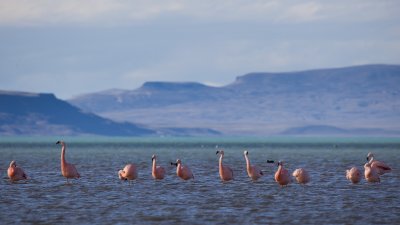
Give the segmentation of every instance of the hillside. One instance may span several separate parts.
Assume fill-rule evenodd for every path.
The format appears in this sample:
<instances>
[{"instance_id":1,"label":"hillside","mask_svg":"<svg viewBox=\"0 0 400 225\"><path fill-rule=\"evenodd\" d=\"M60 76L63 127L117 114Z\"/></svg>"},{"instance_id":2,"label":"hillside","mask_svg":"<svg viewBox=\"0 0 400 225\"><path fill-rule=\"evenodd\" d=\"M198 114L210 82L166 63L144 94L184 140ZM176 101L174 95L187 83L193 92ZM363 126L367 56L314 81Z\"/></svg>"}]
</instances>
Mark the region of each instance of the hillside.
<instances>
[{"instance_id":1,"label":"hillside","mask_svg":"<svg viewBox=\"0 0 400 225\"><path fill-rule=\"evenodd\" d=\"M378 134L396 134L400 127L400 66L394 65L367 65L342 68L326 69L281 73L251 73L239 77L231 84L220 87L212 87L196 83L149 82L134 90L111 90L83 95L68 101L88 112L92 112L107 118L119 121L139 122L154 128L160 128L172 126L186 128L209 128L231 135L258 135L279 134L292 128L321 126L330 126L339 128L332 133L338 134L342 130L347 134L366 133L362 130L374 131ZM290 133L297 131L293 129Z\"/></svg>"},{"instance_id":2,"label":"hillside","mask_svg":"<svg viewBox=\"0 0 400 225\"><path fill-rule=\"evenodd\" d=\"M79 109L64 101L58 99L52 94L41 94L18 92L10 92L0 91L0 133L3 135L78 135L85 134L115 136L139 136L155 134L155 131L128 123L119 123L103 118L91 113L84 113Z\"/></svg>"}]
</instances>

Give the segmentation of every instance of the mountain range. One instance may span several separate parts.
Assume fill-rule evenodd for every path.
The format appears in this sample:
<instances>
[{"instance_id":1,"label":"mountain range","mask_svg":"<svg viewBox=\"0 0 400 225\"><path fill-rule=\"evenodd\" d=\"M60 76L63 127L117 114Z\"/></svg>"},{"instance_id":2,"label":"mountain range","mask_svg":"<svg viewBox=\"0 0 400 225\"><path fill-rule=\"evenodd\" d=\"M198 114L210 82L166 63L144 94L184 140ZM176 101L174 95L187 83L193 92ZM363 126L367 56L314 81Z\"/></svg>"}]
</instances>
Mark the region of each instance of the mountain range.
<instances>
[{"instance_id":1,"label":"mountain range","mask_svg":"<svg viewBox=\"0 0 400 225\"><path fill-rule=\"evenodd\" d=\"M69 103L83 110L117 122L128 122L134 124L144 124L148 129L157 130L175 127L182 129L203 129L226 135L312 135L316 134L353 135L400 135L400 65L366 65L351 67L279 73L251 73L237 77L235 81L227 85L219 87L214 87L192 82L146 82L140 88L132 90L111 89L95 93L85 94L68 100Z\"/></svg>"}]
</instances>

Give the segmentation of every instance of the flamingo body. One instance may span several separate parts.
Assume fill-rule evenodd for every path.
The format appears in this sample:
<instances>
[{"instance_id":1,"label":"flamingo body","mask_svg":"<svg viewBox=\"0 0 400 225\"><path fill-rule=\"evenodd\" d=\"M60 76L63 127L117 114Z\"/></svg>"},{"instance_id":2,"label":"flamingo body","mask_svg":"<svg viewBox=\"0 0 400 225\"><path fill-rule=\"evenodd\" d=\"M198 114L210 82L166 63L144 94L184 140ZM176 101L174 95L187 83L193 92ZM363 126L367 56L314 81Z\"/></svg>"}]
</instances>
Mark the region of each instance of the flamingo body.
<instances>
[{"instance_id":1,"label":"flamingo body","mask_svg":"<svg viewBox=\"0 0 400 225\"><path fill-rule=\"evenodd\" d=\"M176 164L177 168L176 170L177 176L184 180L194 179L194 176L192 172L188 166L182 164L180 159L177 159Z\"/></svg>"},{"instance_id":2,"label":"flamingo body","mask_svg":"<svg viewBox=\"0 0 400 225\"><path fill-rule=\"evenodd\" d=\"M296 179L298 183L303 184L305 184L309 182L310 181L310 177L308 172L304 169L303 168L299 168L295 170L292 175Z\"/></svg>"},{"instance_id":3,"label":"flamingo body","mask_svg":"<svg viewBox=\"0 0 400 225\"><path fill-rule=\"evenodd\" d=\"M9 177L11 181L17 181L27 179L27 176L22 168L17 166L16 162L12 160L7 171L8 177Z\"/></svg>"},{"instance_id":4,"label":"flamingo body","mask_svg":"<svg viewBox=\"0 0 400 225\"><path fill-rule=\"evenodd\" d=\"M346 170L346 178L352 182L354 184L355 184L359 183L361 179L361 175L360 172L357 167L353 167L349 170Z\"/></svg>"},{"instance_id":5,"label":"flamingo body","mask_svg":"<svg viewBox=\"0 0 400 225\"><path fill-rule=\"evenodd\" d=\"M250 161L248 157L248 151L244 151L244 155L246 162L246 168L248 176L253 180L257 180L264 175L263 174L263 173L259 167L255 165L251 165Z\"/></svg>"},{"instance_id":6,"label":"flamingo body","mask_svg":"<svg viewBox=\"0 0 400 225\"><path fill-rule=\"evenodd\" d=\"M374 154L370 152L369 152L367 156L367 162L368 160L371 164L371 167L376 169L379 175L382 175L386 173L391 172L391 168L383 162L375 160L374 158Z\"/></svg>"},{"instance_id":7,"label":"flamingo body","mask_svg":"<svg viewBox=\"0 0 400 225\"><path fill-rule=\"evenodd\" d=\"M220 177L222 181L229 181L233 179L233 170L228 166L223 165L222 160L223 162L224 152L222 149L221 151L217 151L216 154L220 153L219 164L219 171Z\"/></svg>"},{"instance_id":8,"label":"flamingo body","mask_svg":"<svg viewBox=\"0 0 400 225\"><path fill-rule=\"evenodd\" d=\"M62 148L61 153L61 172L64 177L67 178L67 183L68 181L68 179L76 178L80 178L80 174L78 172L76 168L73 164L68 163L65 158L66 144L64 141L57 141L56 145L57 144L61 144Z\"/></svg>"},{"instance_id":9,"label":"flamingo body","mask_svg":"<svg viewBox=\"0 0 400 225\"><path fill-rule=\"evenodd\" d=\"M127 164L124 168L123 170L119 170L118 174L119 178L119 179L124 180L133 180L137 178L138 176L137 169L136 171L136 166L133 164Z\"/></svg>"},{"instance_id":10,"label":"flamingo body","mask_svg":"<svg viewBox=\"0 0 400 225\"><path fill-rule=\"evenodd\" d=\"M369 162L364 165L365 172L364 170L365 179L369 182L380 182L380 178L378 169L374 167L372 167L370 162Z\"/></svg>"},{"instance_id":11,"label":"flamingo body","mask_svg":"<svg viewBox=\"0 0 400 225\"><path fill-rule=\"evenodd\" d=\"M352 182L354 184L358 184L356 183L360 182L361 178L361 174L357 167L352 167L351 169L347 170L346 171L346 178Z\"/></svg>"},{"instance_id":12,"label":"flamingo body","mask_svg":"<svg viewBox=\"0 0 400 225\"><path fill-rule=\"evenodd\" d=\"M163 167L159 166L156 165L156 157L157 159L156 155L153 155L152 158L152 174L153 178L158 180L163 179L164 179L165 173L165 169Z\"/></svg>"},{"instance_id":13,"label":"flamingo body","mask_svg":"<svg viewBox=\"0 0 400 225\"><path fill-rule=\"evenodd\" d=\"M278 162L278 169L275 174L275 180L279 185L283 186L288 185L290 181L290 177L288 171L284 168L283 167L283 162Z\"/></svg>"}]
</instances>

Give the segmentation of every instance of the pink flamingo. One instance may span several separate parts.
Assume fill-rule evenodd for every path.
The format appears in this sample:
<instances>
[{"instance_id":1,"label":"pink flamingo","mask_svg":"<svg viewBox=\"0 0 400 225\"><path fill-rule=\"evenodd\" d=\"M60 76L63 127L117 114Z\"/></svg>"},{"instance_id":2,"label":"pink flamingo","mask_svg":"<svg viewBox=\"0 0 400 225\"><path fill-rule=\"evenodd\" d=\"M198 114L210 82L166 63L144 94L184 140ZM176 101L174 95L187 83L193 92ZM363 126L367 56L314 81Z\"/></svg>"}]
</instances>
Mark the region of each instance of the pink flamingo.
<instances>
[{"instance_id":1,"label":"pink flamingo","mask_svg":"<svg viewBox=\"0 0 400 225\"><path fill-rule=\"evenodd\" d=\"M219 164L219 171L220 177L222 181L228 181L233 179L233 173L232 169L228 166L224 166L222 163L224 155L224 151L222 150L220 151L216 151L216 154L220 153Z\"/></svg>"},{"instance_id":2,"label":"pink flamingo","mask_svg":"<svg viewBox=\"0 0 400 225\"><path fill-rule=\"evenodd\" d=\"M279 161L277 165L278 165L278 169L275 174L275 178L276 182L282 186L289 184L290 180L290 178L289 174L287 170L283 168L283 162L281 161Z\"/></svg>"},{"instance_id":3,"label":"pink flamingo","mask_svg":"<svg viewBox=\"0 0 400 225\"><path fill-rule=\"evenodd\" d=\"M27 176L22 168L17 166L17 165L15 161L11 161L7 172L8 176L9 177L11 181L17 181L27 179Z\"/></svg>"},{"instance_id":4,"label":"pink flamingo","mask_svg":"<svg viewBox=\"0 0 400 225\"><path fill-rule=\"evenodd\" d=\"M171 165L175 165L177 168L176 172L178 177L179 177L184 180L193 179L194 179L194 176L189 167L185 165L182 165L181 160L177 158L176 163L172 163L171 161Z\"/></svg>"},{"instance_id":5,"label":"pink flamingo","mask_svg":"<svg viewBox=\"0 0 400 225\"><path fill-rule=\"evenodd\" d=\"M369 152L367 156L367 162L368 160L371 164L371 167L377 169L379 175L382 175L386 173L391 172L391 168L384 163L383 162L374 160L374 156L373 153Z\"/></svg>"},{"instance_id":6,"label":"pink flamingo","mask_svg":"<svg viewBox=\"0 0 400 225\"><path fill-rule=\"evenodd\" d=\"M252 180L257 180L261 177L263 176L263 172L261 170L258 166L252 165L251 166L250 161L248 157L249 152L248 151L244 151L244 155L246 162L246 167L248 175Z\"/></svg>"},{"instance_id":7,"label":"pink flamingo","mask_svg":"<svg viewBox=\"0 0 400 225\"><path fill-rule=\"evenodd\" d=\"M295 170L292 175L296 179L298 183L303 184L305 184L309 182L310 181L310 177L308 172L304 169L303 168L299 168Z\"/></svg>"},{"instance_id":8,"label":"pink flamingo","mask_svg":"<svg viewBox=\"0 0 400 225\"><path fill-rule=\"evenodd\" d=\"M137 169L136 171L136 166L133 164L127 164L124 168L123 170L119 170L118 174L119 178L119 179L124 180L128 180L130 181L136 179L138 176Z\"/></svg>"},{"instance_id":9,"label":"pink flamingo","mask_svg":"<svg viewBox=\"0 0 400 225\"><path fill-rule=\"evenodd\" d=\"M62 174L66 179L67 177L67 183L69 183L69 179L76 178L80 178L80 175L74 165L67 162L65 158L66 144L64 141L57 141L56 144L61 144L62 148L61 153L61 170Z\"/></svg>"},{"instance_id":10,"label":"pink flamingo","mask_svg":"<svg viewBox=\"0 0 400 225\"><path fill-rule=\"evenodd\" d=\"M367 162L364 166L365 172L364 170L365 179L369 182L380 182L379 172L378 168L374 167L372 167L371 162Z\"/></svg>"},{"instance_id":11,"label":"pink flamingo","mask_svg":"<svg viewBox=\"0 0 400 225\"><path fill-rule=\"evenodd\" d=\"M159 166L156 165L156 157L157 159L156 155L153 155L152 158L152 175L154 179L163 179L165 174L165 169L163 167Z\"/></svg>"},{"instance_id":12,"label":"pink flamingo","mask_svg":"<svg viewBox=\"0 0 400 225\"><path fill-rule=\"evenodd\" d=\"M349 170L346 170L346 178L352 182L354 184L356 184L360 182L361 177L360 172L357 167L353 167Z\"/></svg>"}]
</instances>

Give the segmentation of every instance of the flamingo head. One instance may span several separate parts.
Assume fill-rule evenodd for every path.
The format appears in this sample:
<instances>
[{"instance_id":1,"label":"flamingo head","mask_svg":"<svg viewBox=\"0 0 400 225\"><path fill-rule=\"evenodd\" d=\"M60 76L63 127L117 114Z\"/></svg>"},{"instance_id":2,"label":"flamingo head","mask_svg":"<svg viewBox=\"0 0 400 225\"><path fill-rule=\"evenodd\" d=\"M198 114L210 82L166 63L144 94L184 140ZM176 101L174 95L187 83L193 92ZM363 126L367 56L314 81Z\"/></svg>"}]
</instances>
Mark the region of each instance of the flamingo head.
<instances>
[{"instance_id":1,"label":"flamingo head","mask_svg":"<svg viewBox=\"0 0 400 225\"><path fill-rule=\"evenodd\" d=\"M218 151L216 151L216 154L219 154L224 155L224 151L222 150Z\"/></svg>"},{"instance_id":2,"label":"flamingo head","mask_svg":"<svg viewBox=\"0 0 400 225\"><path fill-rule=\"evenodd\" d=\"M250 153L247 151L248 150L244 151L244 155L248 155Z\"/></svg>"},{"instance_id":3,"label":"flamingo head","mask_svg":"<svg viewBox=\"0 0 400 225\"><path fill-rule=\"evenodd\" d=\"M179 166L177 165L181 164L181 161L182 160L178 159L177 158L176 163L171 162L171 165Z\"/></svg>"},{"instance_id":4,"label":"flamingo head","mask_svg":"<svg viewBox=\"0 0 400 225\"><path fill-rule=\"evenodd\" d=\"M11 167L16 167L17 165L15 161L13 161L15 160L11 161L10 166Z\"/></svg>"},{"instance_id":5,"label":"flamingo head","mask_svg":"<svg viewBox=\"0 0 400 225\"><path fill-rule=\"evenodd\" d=\"M300 169L296 169L292 174L293 177L295 177L299 176L300 172Z\"/></svg>"},{"instance_id":6,"label":"flamingo head","mask_svg":"<svg viewBox=\"0 0 400 225\"><path fill-rule=\"evenodd\" d=\"M369 152L366 159L368 160L366 161L368 161L375 156L373 154L372 152Z\"/></svg>"},{"instance_id":7,"label":"flamingo head","mask_svg":"<svg viewBox=\"0 0 400 225\"><path fill-rule=\"evenodd\" d=\"M64 145L65 143L65 142L61 140L60 142L60 140L55 143L58 144Z\"/></svg>"},{"instance_id":8,"label":"flamingo head","mask_svg":"<svg viewBox=\"0 0 400 225\"><path fill-rule=\"evenodd\" d=\"M156 155L152 155L152 160L153 162L156 158Z\"/></svg>"},{"instance_id":9,"label":"flamingo head","mask_svg":"<svg viewBox=\"0 0 400 225\"><path fill-rule=\"evenodd\" d=\"M121 175L125 172L123 170L119 170L118 174L119 178L119 179L124 180L128 180L126 178Z\"/></svg>"},{"instance_id":10,"label":"flamingo head","mask_svg":"<svg viewBox=\"0 0 400 225\"><path fill-rule=\"evenodd\" d=\"M179 164L171 162L170 164L175 166L179 166L177 165Z\"/></svg>"},{"instance_id":11,"label":"flamingo head","mask_svg":"<svg viewBox=\"0 0 400 225\"><path fill-rule=\"evenodd\" d=\"M277 166L283 166L283 161L279 161L277 164Z\"/></svg>"}]
</instances>

